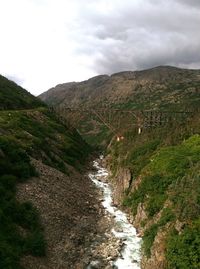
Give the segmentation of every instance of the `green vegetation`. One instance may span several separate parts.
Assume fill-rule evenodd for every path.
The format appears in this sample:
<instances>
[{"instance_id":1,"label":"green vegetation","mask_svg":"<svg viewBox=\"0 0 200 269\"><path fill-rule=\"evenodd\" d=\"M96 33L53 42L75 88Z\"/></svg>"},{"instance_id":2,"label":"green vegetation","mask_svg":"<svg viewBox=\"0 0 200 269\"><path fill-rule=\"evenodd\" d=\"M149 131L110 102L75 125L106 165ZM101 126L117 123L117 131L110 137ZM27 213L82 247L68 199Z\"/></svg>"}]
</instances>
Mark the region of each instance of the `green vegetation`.
<instances>
[{"instance_id":1,"label":"green vegetation","mask_svg":"<svg viewBox=\"0 0 200 269\"><path fill-rule=\"evenodd\" d=\"M87 157L90 150L88 146L74 129L70 129L58 121L53 114L52 114L45 108L36 109L38 110L6 111L0 112L0 130L3 129L6 136L8 136L16 140L27 153L37 159L41 159L43 162L64 172L67 172L67 167L64 163L71 165L78 169L84 162Z\"/></svg>"},{"instance_id":2,"label":"green vegetation","mask_svg":"<svg viewBox=\"0 0 200 269\"><path fill-rule=\"evenodd\" d=\"M88 146L74 129L70 129L60 122L45 108L36 108L38 109L11 111L0 111L0 131L1 135L0 140L0 268L21 268L19 262L21 256L30 254L36 256L41 256L45 255L45 241L37 210L28 202L21 204L15 199L16 189L16 183L24 181L37 174L34 168L30 163L30 156L41 160L45 163L65 173L69 173L69 167L72 166L76 169L81 169L90 151Z\"/></svg>"},{"instance_id":3,"label":"green vegetation","mask_svg":"<svg viewBox=\"0 0 200 269\"><path fill-rule=\"evenodd\" d=\"M24 89L15 83L0 75L0 110L7 109L28 109L35 108L40 106L44 106L46 105L37 98L33 96Z\"/></svg>"},{"instance_id":4,"label":"green vegetation","mask_svg":"<svg viewBox=\"0 0 200 269\"><path fill-rule=\"evenodd\" d=\"M91 134L91 133L83 135L84 138L88 144L94 146L92 147L97 149L102 149L106 148L107 143L110 139L111 140L113 133L112 135L108 128L104 125L100 125L97 132L92 135ZM80 133L84 133L85 131L85 129L84 129L86 126L83 127L83 132Z\"/></svg>"},{"instance_id":5,"label":"green vegetation","mask_svg":"<svg viewBox=\"0 0 200 269\"><path fill-rule=\"evenodd\" d=\"M113 143L108 152L112 157L111 168L114 174L116 174L119 166L129 168L132 176L132 182L129 188L125 193L123 204L131 208L133 215L136 215L139 204L143 204L147 217L141 221L141 226L144 230L143 243L143 251L147 257L151 257L151 249L155 238L158 232L165 231L165 236L167 268L172 269L199 268L200 264L199 256L200 244L199 230L200 200L200 123L198 113L189 120L186 125L180 124L155 129L147 130L142 134L138 136L133 130L128 132L123 142ZM136 183L137 188L132 192L132 187ZM177 219L181 226L176 226Z\"/></svg>"},{"instance_id":6,"label":"green vegetation","mask_svg":"<svg viewBox=\"0 0 200 269\"><path fill-rule=\"evenodd\" d=\"M72 112L69 118L77 127L87 142L94 146L98 145L106 147L109 143L113 134L108 128L100 127L104 125L101 120L92 113L92 109L101 111L100 116L102 116L105 122L110 123L116 134L123 134L128 131L131 125L137 124L133 113L124 113L115 111L111 113L104 108L120 109L125 110L133 110L142 114L146 111L150 110L170 112L175 111L192 111L200 107L200 70L189 70L165 66L161 66L150 69L136 72L123 72L109 76L98 76L83 82L77 83L70 83L59 85L40 96L43 100L49 104L72 107L77 109L83 108L83 112L77 111ZM180 115L175 117L183 118L186 115ZM185 118L182 122L185 123Z\"/></svg>"},{"instance_id":7,"label":"green vegetation","mask_svg":"<svg viewBox=\"0 0 200 269\"><path fill-rule=\"evenodd\" d=\"M22 255L30 254L36 256L41 256L45 254L45 241L43 236L42 229L37 211L30 203L20 203L15 199L16 189L16 185L18 182L22 182L33 176L38 176L34 168L30 163L30 159L24 150L20 146L16 144L14 140L9 138L0 137L0 211L0 268L21 268L19 262Z\"/></svg>"},{"instance_id":8,"label":"green vegetation","mask_svg":"<svg viewBox=\"0 0 200 269\"><path fill-rule=\"evenodd\" d=\"M200 219L198 219L198 220L192 223L185 228L183 232L179 235L177 231L173 230L170 234L167 241L167 254L166 254L168 262L168 269L175 269L173 268L182 269L196 269L200 268Z\"/></svg>"},{"instance_id":9,"label":"green vegetation","mask_svg":"<svg viewBox=\"0 0 200 269\"><path fill-rule=\"evenodd\" d=\"M87 158L91 150L89 146L85 143L75 129L71 128L64 121L60 121L55 114L51 113L42 102L14 83L1 76L0 77L0 268L7 269L22 269L20 262L20 258L25 255L44 256L46 251L46 245L42 226L40 220L39 213L29 201L21 203L16 199L17 184L28 180L32 180L39 175L31 163L31 157L40 160L44 163L65 173L69 174L72 167L76 169L81 169Z\"/></svg>"},{"instance_id":10,"label":"green vegetation","mask_svg":"<svg viewBox=\"0 0 200 269\"><path fill-rule=\"evenodd\" d=\"M143 237L143 249L146 256L149 257L151 256L151 248L153 244L156 234L157 236L158 229L163 227L164 226L169 222L175 220L175 214L173 213L171 208L164 208L162 212L161 216L158 222L150 226L150 228L146 229L146 230Z\"/></svg>"},{"instance_id":11,"label":"green vegetation","mask_svg":"<svg viewBox=\"0 0 200 269\"><path fill-rule=\"evenodd\" d=\"M173 182L177 183L177 180L186 175L190 168L194 166L199 162L200 150L200 135L194 135L180 145L168 147L163 147L157 150L155 154L151 155L151 161L148 165L142 160L146 156L142 154L141 161L145 167L143 171L144 174L143 179L138 189L130 195L125 199L125 205L131 206L134 214L136 214L136 210L139 203L146 203L146 209L149 215L149 216L153 216L160 211L168 197L167 192L168 188ZM149 149L149 142L146 146L146 149ZM148 199L145 197L148 196ZM137 157L137 150L136 155Z\"/></svg>"},{"instance_id":12,"label":"green vegetation","mask_svg":"<svg viewBox=\"0 0 200 269\"><path fill-rule=\"evenodd\" d=\"M140 221L144 231L143 244L143 250L147 257L151 256L152 246L158 233L164 231L163 243L166 250L166 261L168 269L195 269L200 268L200 218L200 121L198 113L191 115L177 121L172 121L167 125L143 130L142 134L138 136L136 128L131 127L136 123L134 117L130 123L126 117L120 116L123 125L119 131L126 138L120 142L112 141L107 153L111 155L112 159L110 166L114 176L120 167L128 168L132 176L129 189L125 190L123 204L131 209L134 217L140 204L147 215ZM37 210L28 202L20 204L15 198L16 190L16 184L38 175L30 163L30 156L39 160L65 173L70 173L71 167L81 169L91 149L82 139L74 129L59 121L54 114L50 113L43 103L12 82L0 76L0 204L0 268L20 268L19 262L21 256L30 254L37 256L45 255L45 242ZM76 86L74 91L74 84L69 86L70 90L66 91L67 102L70 107L70 100L84 107L99 108L107 104L113 108L134 109L157 109L169 111L173 110L198 109L200 101L199 88L199 71L190 71L171 68L159 68L135 73L133 78L128 79L117 76L115 77L97 78ZM93 145L107 144L112 135L105 126L100 125L97 117L86 114L77 116L74 120L83 119L79 125L80 131L89 142ZM117 118L107 115L114 124L119 127ZM65 102L62 95L55 98L57 103ZM53 102L54 97L46 96ZM124 90L120 96L120 89ZM89 94L92 98L88 99Z\"/></svg>"}]
</instances>

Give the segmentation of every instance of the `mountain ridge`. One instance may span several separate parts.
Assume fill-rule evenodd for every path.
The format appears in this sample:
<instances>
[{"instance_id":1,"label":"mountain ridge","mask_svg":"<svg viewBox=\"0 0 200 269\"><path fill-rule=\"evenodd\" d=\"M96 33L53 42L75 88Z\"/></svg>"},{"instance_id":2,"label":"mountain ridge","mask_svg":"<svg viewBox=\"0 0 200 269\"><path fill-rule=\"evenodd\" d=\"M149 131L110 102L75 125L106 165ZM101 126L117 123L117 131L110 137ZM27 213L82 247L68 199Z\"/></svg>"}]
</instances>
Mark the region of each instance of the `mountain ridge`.
<instances>
[{"instance_id":1,"label":"mountain ridge","mask_svg":"<svg viewBox=\"0 0 200 269\"><path fill-rule=\"evenodd\" d=\"M138 94L146 94L146 97L151 98L151 93L158 94L161 92L173 91L177 93L177 87L181 87L180 83L185 83L185 89L182 89L184 94L187 90L194 91L199 90L200 80L200 70L188 69L184 69L168 66L159 66L153 68L140 71L126 71L120 72L110 75L100 75L81 82L76 82L60 84L39 95L39 98L50 105L57 104L78 105L84 102L91 106L91 99L96 105L99 101L103 102L107 101L117 103L124 102L126 98L130 97L137 103L141 103ZM180 102L180 96L174 99ZM159 103L157 107L162 106ZM193 82L196 85L192 85ZM155 103L158 103L157 99Z\"/></svg>"},{"instance_id":2,"label":"mountain ridge","mask_svg":"<svg viewBox=\"0 0 200 269\"><path fill-rule=\"evenodd\" d=\"M138 70L133 70L135 71L129 70L125 71L121 71L114 73L110 74L102 74L94 76L82 81L75 81L60 83L56 85L48 90L43 92L39 95L37 96L41 96L52 89L56 88L57 86L66 85L66 86L70 84L72 85L73 84L85 83L88 81L94 80L102 77L109 78L122 75L124 74L125 76L129 74L136 74L152 72L159 70L167 70L176 71L180 70L185 71L195 71L199 72L200 70L200 69L190 69L173 66L167 65L159 65L161 66L156 66L151 68Z\"/></svg>"},{"instance_id":3,"label":"mountain ridge","mask_svg":"<svg viewBox=\"0 0 200 269\"><path fill-rule=\"evenodd\" d=\"M77 83L68 84L61 84L40 95L39 98L48 104L57 107L86 108L89 110L107 107L109 108L126 110L130 109L139 111L148 110L173 111L184 111L198 109L200 101L200 70L187 69L183 69L175 67L165 66L160 66L140 71L127 71L114 74L110 76L106 75L96 76L85 81ZM96 120L92 119L89 115L78 113L69 114L69 120L75 122L78 129L87 141L93 143L94 138L93 134L95 129L95 136L100 143L105 131ZM118 121L116 117L113 121ZM81 123L78 119L82 118Z\"/></svg>"}]
</instances>

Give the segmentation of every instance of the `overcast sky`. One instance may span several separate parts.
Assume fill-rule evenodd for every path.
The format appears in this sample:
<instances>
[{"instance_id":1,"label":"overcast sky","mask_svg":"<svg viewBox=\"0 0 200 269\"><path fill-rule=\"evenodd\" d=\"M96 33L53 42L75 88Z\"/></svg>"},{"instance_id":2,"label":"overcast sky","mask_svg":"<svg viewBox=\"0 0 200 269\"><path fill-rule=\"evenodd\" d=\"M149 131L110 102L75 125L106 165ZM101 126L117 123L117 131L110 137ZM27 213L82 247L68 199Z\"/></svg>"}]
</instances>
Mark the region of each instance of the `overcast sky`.
<instances>
[{"instance_id":1,"label":"overcast sky","mask_svg":"<svg viewBox=\"0 0 200 269\"><path fill-rule=\"evenodd\" d=\"M12 79L36 95L60 83L72 81L80 81L99 74L109 74L124 70L134 70L143 69L159 65L171 65L192 68L200 68L200 0L0 0L0 73Z\"/></svg>"}]
</instances>

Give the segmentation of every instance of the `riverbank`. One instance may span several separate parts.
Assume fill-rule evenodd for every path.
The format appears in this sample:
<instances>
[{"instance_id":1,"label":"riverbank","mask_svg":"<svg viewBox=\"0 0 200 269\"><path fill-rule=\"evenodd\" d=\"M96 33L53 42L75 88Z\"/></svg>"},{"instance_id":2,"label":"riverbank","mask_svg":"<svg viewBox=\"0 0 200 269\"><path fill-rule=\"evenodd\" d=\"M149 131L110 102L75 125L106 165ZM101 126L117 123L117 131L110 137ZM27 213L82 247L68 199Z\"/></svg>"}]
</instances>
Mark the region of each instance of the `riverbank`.
<instances>
[{"instance_id":1,"label":"riverbank","mask_svg":"<svg viewBox=\"0 0 200 269\"><path fill-rule=\"evenodd\" d=\"M21 261L21 265L28 269L34 269L38 268L43 269L81 269L86 268L89 262L94 255L91 245L98 241L103 243L107 241L106 233L109 228L109 223L104 215L104 210L101 204L101 198L99 192L88 177L88 169L86 174L82 175L72 168L69 176L37 160L32 159L32 163L40 176L18 185L17 196L19 202L30 201L37 209L41 217L41 221L44 228L44 232L47 246L46 257L41 257L25 256Z\"/></svg>"},{"instance_id":2,"label":"riverbank","mask_svg":"<svg viewBox=\"0 0 200 269\"><path fill-rule=\"evenodd\" d=\"M32 158L32 163L40 176L27 182L18 185L17 198L20 202L29 201L36 207L39 212L45 235L47 247L46 257L39 257L25 256L21 261L21 265L28 269L33 269L37 268L44 269L72 269L91 269L134 268L138 268L138 259L134 256L131 261L124 250L127 243L131 244L128 237L130 231L135 236L136 232L127 221L125 214L112 205L112 193L111 188L107 183L107 171L99 165L96 161L94 166L89 165L89 169L85 169L85 175L81 175L76 171L72 169L69 176ZM124 253L130 261L136 267L124 267ZM123 228L127 229L124 235ZM104 190L100 185L104 185ZM93 180L90 179L93 174Z\"/></svg>"},{"instance_id":3,"label":"riverbank","mask_svg":"<svg viewBox=\"0 0 200 269\"><path fill-rule=\"evenodd\" d=\"M100 191L101 190L103 198L102 200L102 204L105 209L105 213L108 219L112 220L111 222L112 226L111 226L108 234L112 240L108 240L105 245L107 250L112 250L104 261L104 265L96 256L96 259L92 261L88 269L97 268L111 268L126 269L130 268L135 269L140 269L140 251L141 239L137 237L135 228L128 222L127 215L113 205L112 192L112 188L108 182L108 171L100 165L101 161L97 160L98 161L94 161L94 167L98 170L95 172L88 175Z\"/></svg>"}]
</instances>

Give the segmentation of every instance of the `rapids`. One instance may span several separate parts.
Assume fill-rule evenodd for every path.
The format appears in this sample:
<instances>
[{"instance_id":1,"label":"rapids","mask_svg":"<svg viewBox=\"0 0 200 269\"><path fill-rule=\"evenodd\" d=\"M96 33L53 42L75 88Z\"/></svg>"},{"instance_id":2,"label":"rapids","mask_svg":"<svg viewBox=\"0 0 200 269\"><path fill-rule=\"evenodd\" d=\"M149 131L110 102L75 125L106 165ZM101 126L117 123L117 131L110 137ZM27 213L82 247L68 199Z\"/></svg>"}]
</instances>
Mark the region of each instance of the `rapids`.
<instances>
[{"instance_id":1,"label":"rapids","mask_svg":"<svg viewBox=\"0 0 200 269\"><path fill-rule=\"evenodd\" d=\"M115 218L115 222L114 226L111 231L114 235L116 237L122 240L123 244L120 255L113 263L113 268L124 269L140 269L140 260L141 238L138 237L136 233L136 229L130 224L127 218L126 214L113 205L112 200L112 187L107 182L108 172L105 168L101 167L100 163L98 161L94 161L93 165L97 170L97 172L89 174L90 179L92 180L97 187L103 191L103 203L102 201L103 206L110 216ZM91 266L87 268L92 268Z\"/></svg>"}]
</instances>

